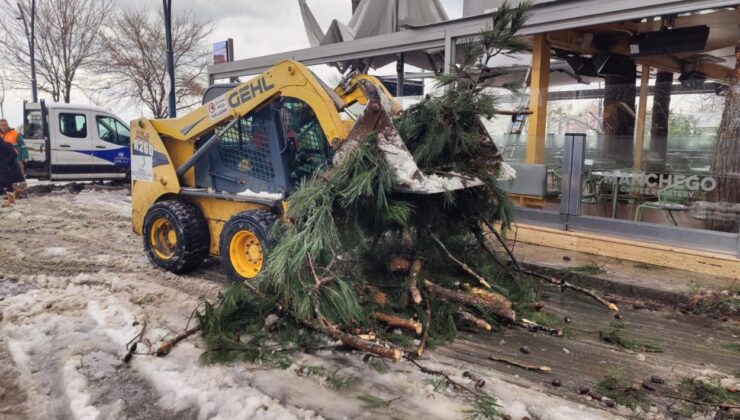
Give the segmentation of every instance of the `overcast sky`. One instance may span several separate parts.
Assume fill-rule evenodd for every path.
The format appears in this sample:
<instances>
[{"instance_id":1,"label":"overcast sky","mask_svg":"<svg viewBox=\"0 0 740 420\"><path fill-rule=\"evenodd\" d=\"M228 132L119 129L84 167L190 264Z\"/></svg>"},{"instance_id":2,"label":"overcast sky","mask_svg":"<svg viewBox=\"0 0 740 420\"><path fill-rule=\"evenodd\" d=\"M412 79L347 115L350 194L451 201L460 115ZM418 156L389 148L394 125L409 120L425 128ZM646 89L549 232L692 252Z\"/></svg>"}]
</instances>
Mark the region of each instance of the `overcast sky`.
<instances>
[{"instance_id":1,"label":"overcast sky","mask_svg":"<svg viewBox=\"0 0 740 420\"><path fill-rule=\"evenodd\" d=\"M173 0L173 12L185 10L193 10L197 16L210 20L213 24L214 30L209 39L204 41L209 44L229 38L234 38L236 59L241 59L309 47L298 5L298 0ZM351 18L351 0L306 0L321 27L325 30L334 18L345 23ZM5 115L13 126L21 125L22 103L23 99L30 100L30 90L9 91L4 105ZM149 7L152 13L158 13L156 7L161 7L161 2L152 0L113 0L123 7ZM441 0L450 18L454 19L462 15L462 0ZM143 110L129 107L118 108L113 107L113 111L126 121L140 116ZM89 100L79 93L73 96L73 102L88 104ZM39 91L39 97L48 100L49 96Z\"/></svg>"}]
</instances>

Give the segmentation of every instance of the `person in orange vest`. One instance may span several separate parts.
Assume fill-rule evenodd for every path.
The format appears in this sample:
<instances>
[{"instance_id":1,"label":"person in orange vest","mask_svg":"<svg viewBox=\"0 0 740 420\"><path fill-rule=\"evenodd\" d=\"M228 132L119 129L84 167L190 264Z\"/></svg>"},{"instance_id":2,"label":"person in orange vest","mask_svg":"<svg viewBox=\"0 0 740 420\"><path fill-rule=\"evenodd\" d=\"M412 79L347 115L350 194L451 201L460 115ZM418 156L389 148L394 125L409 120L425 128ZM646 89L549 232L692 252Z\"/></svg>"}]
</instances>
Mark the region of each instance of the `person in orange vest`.
<instances>
[{"instance_id":1,"label":"person in orange vest","mask_svg":"<svg viewBox=\"0 0 740 420\"><path fill-rule=\"evenodd\" d=\"M0 119L0 140L12 144L16 150L17 156L16 161L17 161L22 172L25 174L25 162L27 162L29 158L27 149L22 135L16 130L10 127L6 119Z\"/></svg>"},{"instance_id":2,"label":"person in orange vest","mask_svg":"<svg viewBox=\"0 0 740 420\"><path fill-rule=\"evenodd\" d=\"M29 158L27 149L22 135L17 130L10 128L7 119L0 119L0 142L3 146L8 145L12 147L8 148L15 153L15 158L10 162L17 167L15 171L10 168L0 168L0 178L0 192L6 193L6 200L3 204L4 207L14 202L16 197L24 196L24 192L27 187L25 180L25 164Z\"/></svg>"},{"instance_id":3,"label":"person in orange vest","mask_svg":"<svg viewBox=\"0 0 740 420\"><path fill-rule=\"evenodd\" d=\"M24 184L24 178L16 159L17 154L12 144L5 141L0 141L0 197L4 196L5 198L0 207L6 207L14 203L18 192L23 189L18 186Z\"/></svg>"}]
</instances>

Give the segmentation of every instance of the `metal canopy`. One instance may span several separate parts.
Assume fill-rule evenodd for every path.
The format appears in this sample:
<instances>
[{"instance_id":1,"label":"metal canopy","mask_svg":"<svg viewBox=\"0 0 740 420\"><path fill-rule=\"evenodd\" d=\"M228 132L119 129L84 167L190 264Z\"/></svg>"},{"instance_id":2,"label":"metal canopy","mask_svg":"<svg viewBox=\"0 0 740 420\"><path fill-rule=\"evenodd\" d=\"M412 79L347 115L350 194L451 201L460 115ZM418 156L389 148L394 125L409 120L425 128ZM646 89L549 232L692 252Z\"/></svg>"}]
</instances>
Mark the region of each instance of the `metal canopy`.
<instances>
[{"instance_id":1,"label":"metal canopy","mask_svg":"<svg viewBox=\"0 0 740 420\"><path fill-rule=\"evenodd\" d=\"M411 27L403 31L367 38L268 55L208 66L207 70L211 81L215 80L261 73L281 60L295 60L310 66L386 55L439 48L444 48L448 66L455 39L476 35L486 25L490 23L491 14L487 14L419 27ZM533 6L531 17L519 34L528 35L592 25L702 10L736 6L740 3L736 0L653 0L648 3L644 0L562 0Z\"/></svg>"},{"instance_id":2,"label":"metal canopy","mask_svg":"<svg viewBox=\"0 0 740 420\"><path fill-rule=\"evenodd\" d=\"M299 6L308 38L312 47L341 43L364 38L369 38L396 32L405 27L412 26L423 26L449 20L440 0L362 0L357 7L348 23L343 23L337 20L332 21L325 34L320 27L305 0L299 0ZM404 58L405 62L419 68L433 70L439 69L443 63L430 63L429 54L440 53L436 51L417 51L407 54ZM360 67L365 67L369 64L374 68L379 68L397 60L397 56L393 54L373 57L370 63L364 63ZM331 63L338 67L342 73L349 63Z\"/></svg>"}]
</instances>

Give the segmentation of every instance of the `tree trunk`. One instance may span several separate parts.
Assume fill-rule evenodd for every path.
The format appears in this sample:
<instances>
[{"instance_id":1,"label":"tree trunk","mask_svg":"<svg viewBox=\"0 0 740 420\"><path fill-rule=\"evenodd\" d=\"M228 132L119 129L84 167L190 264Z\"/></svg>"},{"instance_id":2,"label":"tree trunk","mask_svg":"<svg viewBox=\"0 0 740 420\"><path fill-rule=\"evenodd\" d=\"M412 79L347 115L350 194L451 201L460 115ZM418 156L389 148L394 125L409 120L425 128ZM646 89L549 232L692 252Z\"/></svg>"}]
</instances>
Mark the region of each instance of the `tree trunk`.
<instances>
[{"instance_id":1,"label":"tree trunk","mask_svg":"<svg viewBox=\"0 0 740 420\"><path fill-rule=\"evenodd\" d=\"M651 172L663 172L666 165L668 133L668 128L669 110L671 95L671 88L673 80L673 73L669 72L657 72L653 101L650 149L649 158L652 162L647 165L646 171Z\"/></svg>"},{"instance_id":2,"label":"tree trunk","mask_svg":"<svg viewBox=\"0 0 740 420\"><path fill-rule=\"evenodd\" d=\"M631 76L607 76L605 80L603 121L604 127L604 158L614 160L619 166L631 167L633 163L633 151L635 120L636 76L636 69L633 65Z\"/></svg>"},{"instance_id":3,"label":"tree trunk","mask_svg":"<svg viewBox=\"0 0 740 420\"><path fill-rule=\"evenodd\" d=\"M717 186L710 196L710 201L728 206L740 202L740 116L740 76L740 41L735 46L736 61L734 75L729 84L722 118L714 151L712 166L712 173L717 182ZM732 211L723 212L725 217L707 217L707 225L709 229L733 233L738 233L738 215Z\"/></svg>"}]
</instances>

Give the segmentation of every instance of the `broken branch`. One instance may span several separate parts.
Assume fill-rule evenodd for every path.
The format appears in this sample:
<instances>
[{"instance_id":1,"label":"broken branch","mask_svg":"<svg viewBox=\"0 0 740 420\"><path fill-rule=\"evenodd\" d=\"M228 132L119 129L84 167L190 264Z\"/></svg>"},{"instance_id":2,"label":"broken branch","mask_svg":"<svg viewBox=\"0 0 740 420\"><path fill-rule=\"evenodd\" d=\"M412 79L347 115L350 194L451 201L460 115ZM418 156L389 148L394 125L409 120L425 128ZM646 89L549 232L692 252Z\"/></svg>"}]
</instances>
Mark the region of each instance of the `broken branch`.
<instances>
[{"instance_id":1,"label":"broken branch","mask_svg":"<svg viewBox=\"0 0 740 420\"><path fill-rule=\"evenodd\" d=\"M424 331L419 345L415 354L419 357L423 355L428 338L431 325L431 308L430 303L428 297L425 296L423 300L425 304L425 320Z\"/></svg>"},{"instance_id":2,"label":"broken branch","mask_svg":"<svg viewBox=\"0 0 740 420\"><path fill-rule=\"evenodd\" d=\"M713 407L717 407L723 409L740 409L740 405L735 405L727 403L716 403L704 402L678 396L665 394L659 394L660 396L672 399L682 400L683 401L698 405L708 406Z\"/></svg>"},{"instance_id":3,"label":"broken branch","mask_svg":"<svg viewBox=\"0 0 740 420\"><path fill-rule=\"evenodd\" d=\"M492 292L490 294L493 298L487 299L474 295L466 294L439 286L425 279L425 288L431 293L445 300L469 305L478 306L488 310L495 315L511 322L516 321L516 314L512 307L511 302L503 296Z\"/></svg>"},{"instance_id":4,"label":"broken branch","mask_svg":"<svg viewBox=\"0 0 740 420\"><path fill-rule=\"evenodd\" d=\"M474 325L478 328L488 331L492 330L491 324L482 319L479 318L473 315L468 312L462 310L458 310L456 313L461 319L470 323Z\"/></svg>"},{"instance_id":5,"label":"broken branch","mask_svg":"<svg viewBox=\"0 0 740 420\"><path fill-rule=\"evenodd\" d=\"M610 310L614 312L619 312L619 308L613 303L608 301L589 289L574 285L564 279L559 279L529 270L522 268L520 271L524 273L544 280L552 284L557 285L563 289L569 289L589 296L593 299L605 306Z\"/></svg>"},{"instance_id":6,"label":"broken branch","mask_svg":"<svg viewBox=\"0 0 740 420\"><path fill-rule=\"evenodd\" d=\"M521 319L523 320L514 322L515 325L525 328L532 332L541 331L548 333L552 335L561 336L563 335L563 331L560 329L550 327L541 325L534 322L526 319Z\"/></svg>"},{"instance_id":7,"label":"broken branch","mask_svg":"<svg viewBox=\"0 0 740 420\"><path fill-rule=\"evenodd\" d=\"M170 351L181 341L189 337L202 329L200 325L183 332L171 340L163 342L160 346L154 353L157 357L163 357L169 354Z\"/></svg>"},{"instance_id":8,"label":"broken branch","mask_svg":"<svg viewBox=\"0 0 740 420\"><path fill-rule=\"evenodd\" d=\"M423 262L419 259L415 259L412 264L410 269L411 279L409 286L409 294L413 303L417 304L421 303L422 298L419 290L417 286L418 275L422 268Z\"/></svg>"},{"instance_id":9,"label":"broken branch","mask_svg":"<svg viewBox=\"0 0 740 420\"><path fill-rule=\"evenodd\" d=\"M344 344L355 349L368 352L378 356L388 358L398 362L404 354L400 349L396 349L369 342L360 338L340 330L337 326L325 321L320 325L314 321L304 321L304 324L316 330L324 332L336 340L340 341Z\"/></svg>"},{"instance_id":10,"label":"broken branch","mask_svg":"<svg viewBox=\"0 0 740 420\"><path fill-rule=\"evenodd\" d=\"M407 258L396 256L390 261L388 269L392 273L408 273L411 266L411 262Z\"/></svg>"},{"instance_id":11,"label":"broken branch","mask_svg":"<svg viewBox=\"0 0 740 420\"><path fill-rule=\"evenodd\" d=\"M391 327L404 329L410 331L412 331L418 335L422 333L422 327L421 323L412 319L405 319L391 314L375 311L372 314L374 318L386 324Z\"/></svg>"},{"instance_id":12,"label":"broken branch","mask_svg":"<svg viewBox=\"0 0 740 420\"><path fill-rule=\"evenodd\" d=\"M481 219L489 230L494 235L505 250L509 257L512 262L517 269L521 269L521 266L515 257L513 253L506 243L502 236L496 230L487 220Z\"/></svg>"},{"instance_id":13,"label":"broken branch","mask_svg":"<svg viewBox=\"0 0 740 420\"><path fill-rule=\"evenodd\" d=\"M490 289L491 285L485 280L485 278L474 271L466 264L454 256L450 252L441 240L434 234L430 232L430 236L439 246L446 254L451 260L459 265L463 271L467 273L476 279L479 283L485 287Z\"/></svg>"},{"instance_id":14,"label":"broken branch","mask_svg":"<svg viewBox=\"0 0 740 420\"><path fill-rule=\"evenodd\" d=\"M592 291L568 282L564 279L559 279L527 269L521 266L503 239L490 223L483 219L481 219L488 229L497 239L506 251L511 261L517 270L525 274L541 279L558 286L563 290L568 289L584 294L590 297L605 306L610 310L617 313L620 309L615 304L608 301ZM486 243L479 238L479 242L494 260L496 260L495 256Z\"/></svg>"},{"instance_id":15,"label":"broken branch","mask_svg":"<svg viewBox=\"0 0 740 420\"><path fill-rule=\"evenodd\" d=\"M380 306L385 306L388 302L388 298L387 294L381 291L375 287L370 285L365 285L365 292L369 292L371 300L375 303Z\"/></svg>"},{"instance_id":16,"label":"broken branch","mask_svg":"<svg viewBox=\"0 0 740 420\"><path fill-rule=\"evenodd\" d=\"M523 364L515 361L499 357L489 356L488 359L494 361L503 363L523 369L528 370L543 372L550 372L552 369L548 366L536 366Z\"/></svg>"},{"instance_id":17,"label":"broken branch","mask_svg":"<svg viewBox=\"0 0 740 420\"><path fill-rule=\"evenodd\" d=\"M444 372L428 368L422 365L415 360L410 356L404 357L410 362L420 369L421 372L426 374L440 376L444 378L456 391L460 392L464 392L468 393L473 396L478 397L479 395L478 393L450 378L450 376Z\"/></svg>"}]
</instances>

